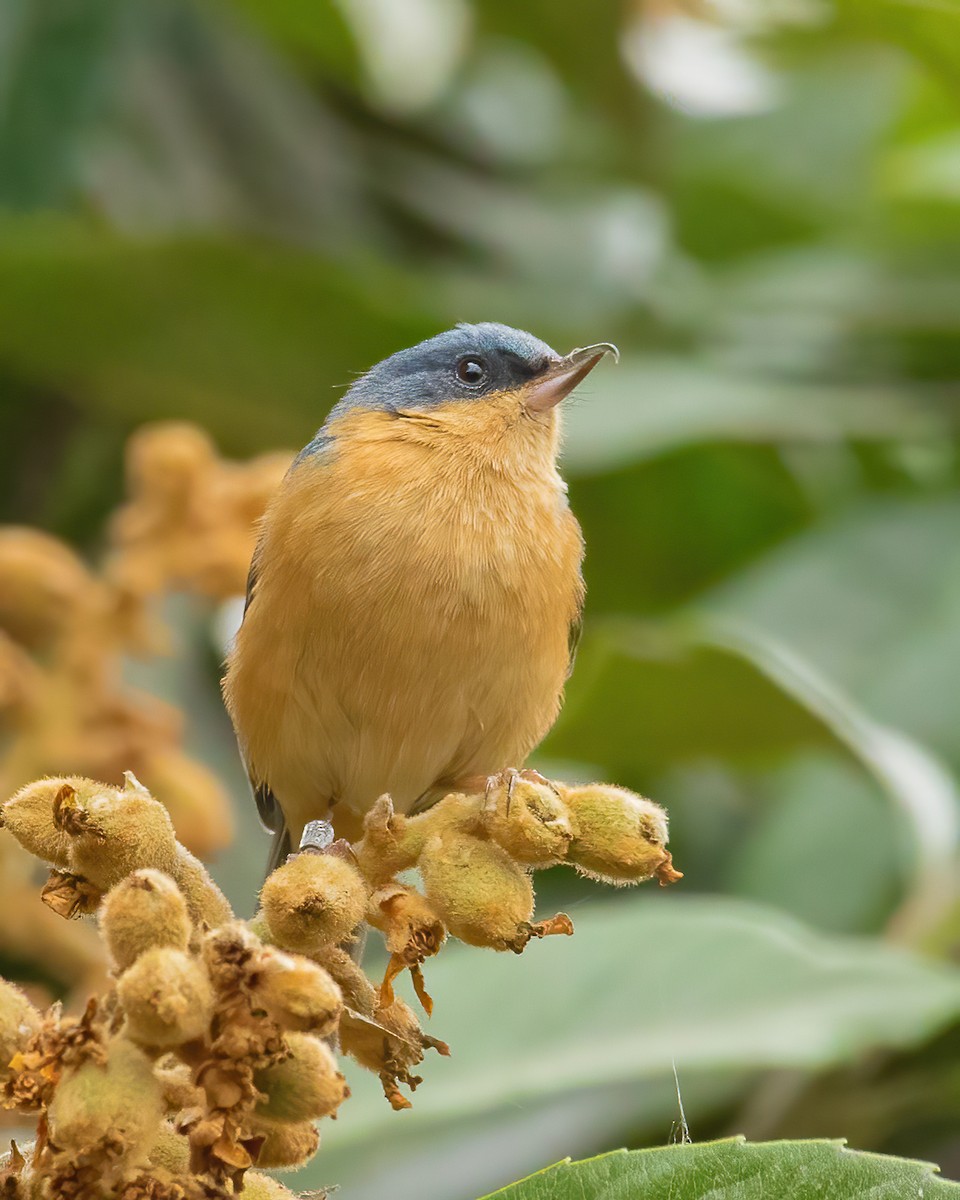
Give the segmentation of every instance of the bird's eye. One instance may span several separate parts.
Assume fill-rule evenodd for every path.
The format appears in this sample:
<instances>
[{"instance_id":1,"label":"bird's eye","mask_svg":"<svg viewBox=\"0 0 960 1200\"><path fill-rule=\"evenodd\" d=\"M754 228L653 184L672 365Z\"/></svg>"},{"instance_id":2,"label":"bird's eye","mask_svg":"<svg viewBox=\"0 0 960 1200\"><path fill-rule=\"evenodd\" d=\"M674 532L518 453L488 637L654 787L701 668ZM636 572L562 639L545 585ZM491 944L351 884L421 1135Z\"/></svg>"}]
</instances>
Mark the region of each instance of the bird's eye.
<instances>
[{"instance_id":1,"label":"bird's eye","mask_svg":"<svg viewBox=\"0 0 960 1200\"><path fill-rule=\"evenodd\" d=\"M458 362L456 370L459 380L470 387L476 387L482 384L486 379L487 373L482 363L477 358L465 357Z\"/></svg>"}]
</instances>

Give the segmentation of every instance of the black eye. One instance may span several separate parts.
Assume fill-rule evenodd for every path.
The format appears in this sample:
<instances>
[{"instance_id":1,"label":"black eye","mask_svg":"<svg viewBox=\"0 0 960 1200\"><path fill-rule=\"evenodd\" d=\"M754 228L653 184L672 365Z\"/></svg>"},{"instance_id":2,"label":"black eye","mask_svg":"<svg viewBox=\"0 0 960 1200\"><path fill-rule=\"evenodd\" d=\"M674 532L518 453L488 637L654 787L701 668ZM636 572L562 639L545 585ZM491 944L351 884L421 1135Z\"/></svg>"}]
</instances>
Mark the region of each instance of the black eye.
<instances>
[{"instance_id":1,"label":"black eye","mask_svg":"<svg viewBox=\"0 0 960 1200\"><path fill-rule=\"evenodd\" d=\"M481 385L487 379L487 372L480 360L470 357L464 357L458 362L456 370L459 380L468 386L475 387Z\"/></svg>"}]
</instances>

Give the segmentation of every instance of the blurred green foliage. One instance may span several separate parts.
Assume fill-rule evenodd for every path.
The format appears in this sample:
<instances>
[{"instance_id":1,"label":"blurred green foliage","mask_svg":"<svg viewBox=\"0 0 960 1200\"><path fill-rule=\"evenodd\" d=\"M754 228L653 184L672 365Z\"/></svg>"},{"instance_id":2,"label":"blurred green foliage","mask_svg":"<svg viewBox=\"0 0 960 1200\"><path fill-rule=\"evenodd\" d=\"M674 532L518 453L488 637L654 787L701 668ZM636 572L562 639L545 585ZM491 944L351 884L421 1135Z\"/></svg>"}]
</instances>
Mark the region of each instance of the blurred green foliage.
<instances>
[{"instance_id":1,"label":"blurred green foliage","mask_svg":"<svg viewBox=\"0 0 960 1200\"><path fill-rule=\"evenodd\" d=\"M176 415L201 421L234 456L306 442L351 376L388 352L460 320L496 319L528 328L562 348L608 338L621 344L622 366L597 372L567 415L566 473L588 543L587 628L563 717L541 751L544 768L571 776L611 776L668 804L683 889L750 898L752 922L777 930L782 909L822 931L873 939L850 954L887 953L891 939L950 955L958 939L960 700L960 6L957 0L668 0L587 6L562 0L6 0L0 11L0 502L3 519L43 524L95 554L103 519L122 494L121 444L141 421ZM733 1130L773 1137L818 1089L814 1064L833 1064L831 1125L802 1132L837 1137L848 1113L863 1147L933 1157L960 1172L956 1045L932 1068L919 1045L935 1027L903 1019L917 1052L881 1031L817 1060L757 1050L725 1065L665 1029L661 1048L692 1086L687 1111L697 1138ZM625 1070L656 1104L605 1075L559 1074L521 1112L510 1079L467 1120L412 1143L436 1165L413 1174L420 1197L468 1198L562 1154L665 1140L673 1075L623 1044ZM692 909L675 932L632 938L620 910L642 924L669 896L619 896L583 934L611 954L592 986L648 1012L658 953L680 947L670 985L710 1000L728 964ZM134 663L130 673L190 707L193 747L233 779L242 811L250 811L215 688L217 649L204 615L175 609L190 653L152 673ZM897 1044L885 1062L890 1091L918 1076L954 1123L871 1122L865 1049ZM503 980L477 1061L498 1062L497 1030L521 1030L505 967L476 954L457 957L461 998ZM359 1140L336 1163L350 1197L384 1194L391 1174ZM241 908L249 910L262 851L253 821L221 872ZM544 883L544 905L593 906L598 889L555 872ZM589 996L561 1040L588 1064L594 1039ZM574 980L597 948L577 939L554 949ZM823 995L824 1027L870 991ZM549 1026L560 985L530 999ZM770 1020L789 1036L798 1016L769 1008ZM536 945L521 964L535 981ZM312 1178L328 1182L321 1153ZM960 1021L958 1001L940 1024Z\"/></svg>"}]
</instances>

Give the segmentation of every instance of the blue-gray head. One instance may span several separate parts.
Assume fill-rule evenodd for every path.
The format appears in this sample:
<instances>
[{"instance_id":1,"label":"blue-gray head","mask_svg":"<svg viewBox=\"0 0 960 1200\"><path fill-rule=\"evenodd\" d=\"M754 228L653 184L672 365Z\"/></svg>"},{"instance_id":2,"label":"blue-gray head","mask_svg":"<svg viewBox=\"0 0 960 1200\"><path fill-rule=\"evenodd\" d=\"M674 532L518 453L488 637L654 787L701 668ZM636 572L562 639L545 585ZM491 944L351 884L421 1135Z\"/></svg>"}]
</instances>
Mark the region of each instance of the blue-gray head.
<instances>
[{"instance_id":1,"label":"blue-gray head","mask_svg":"<svg viewBox=\"0 0 960 1200\"><path fill-rule=\"evenodd\" d=\"M359 408L399 411L428 409L458 401L477 401L501 392L519 392L530 411L548 411L576 386L606 353L616 354L616 348L606 342L579 349L564 357L529 333L496 323L464 324L396 353L374 366L352 386L330 414L332 419Z\"/></svg>"}]
</instances>

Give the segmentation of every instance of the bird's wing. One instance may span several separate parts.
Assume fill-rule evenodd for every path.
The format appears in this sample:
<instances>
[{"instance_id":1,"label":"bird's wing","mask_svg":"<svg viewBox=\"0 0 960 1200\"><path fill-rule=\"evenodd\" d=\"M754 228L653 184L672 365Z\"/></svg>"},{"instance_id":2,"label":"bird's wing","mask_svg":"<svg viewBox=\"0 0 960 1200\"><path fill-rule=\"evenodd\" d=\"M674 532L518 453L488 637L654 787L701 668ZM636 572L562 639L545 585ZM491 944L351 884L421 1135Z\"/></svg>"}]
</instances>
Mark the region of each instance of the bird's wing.
<instances>
[{"instance_id":1,"label":"bird's wing","mask_svg":"<svg viewBox=\"0 0 960 1200\"><path fill-rule=\"evenodd\" d=\"M285 862L287 858L293 851L293 846L290 833L284 822L281 813L280 818L280 828L273 834L265 875L267 877ZM270 798L279 813L279 808L271 794ZM260 808L261 818L264 811Z\"/></svg>"},{"instance_id":2,"label":"bird's wing","mask_svg":"<svg viewBox=\"0 0 960 1200\"><path fill-rule=\"evenodd\" d=\"M268 875L277 867L283 863L292 850L291 839L280 804L268 785L256 779L244 760L244 764L262 824L273 836L267 871ZM244 611L245 616L254 598L260 565L261 542L258 541L252 556L246 584ZM326 449L332 444L334 438L321 429L313 440L299 454L292 465L291 470L295 469L300 463Z\"/></svg>"},{"instance_id":3,"label":"bird's wing","mask_svg":"<svg viewBox=\"0 0 960 1200\"><path fill-rule=\"evenodd\" d=\"M292 850L289 832L286 827L283 811L274 794L266 784L258 781L251 772L244 758L244 765L254 797L261 822L272 835L271 848L266 871L267 877L283 863ZM253 599L258 575L258 544L253 554L247 580L245 597L244 614L247 612Z\"/></svg>"},{"instance_id":4,"label":"bird's wing","mask_svg":"<svg viewBox=\"0 0 960 1200\"><path fill-rule=\"evenodd\" d=\"M258 541L252 556L247 578L245 593L244 615L245 615L252 601L258 576L258 566L260 547L260 542Z\"/></svg>"},{"instance_id":5,"label":"bird's wing","mask_svg":"<svg viewBox=\"0 0 960 1200\"><path fill-rule=\"evenodd\" d=\"M568 628L568 664L566 677L569 678L572 673L578 648L582 633L582 607L576 613Z\"/></svg>"}]
</instances>

